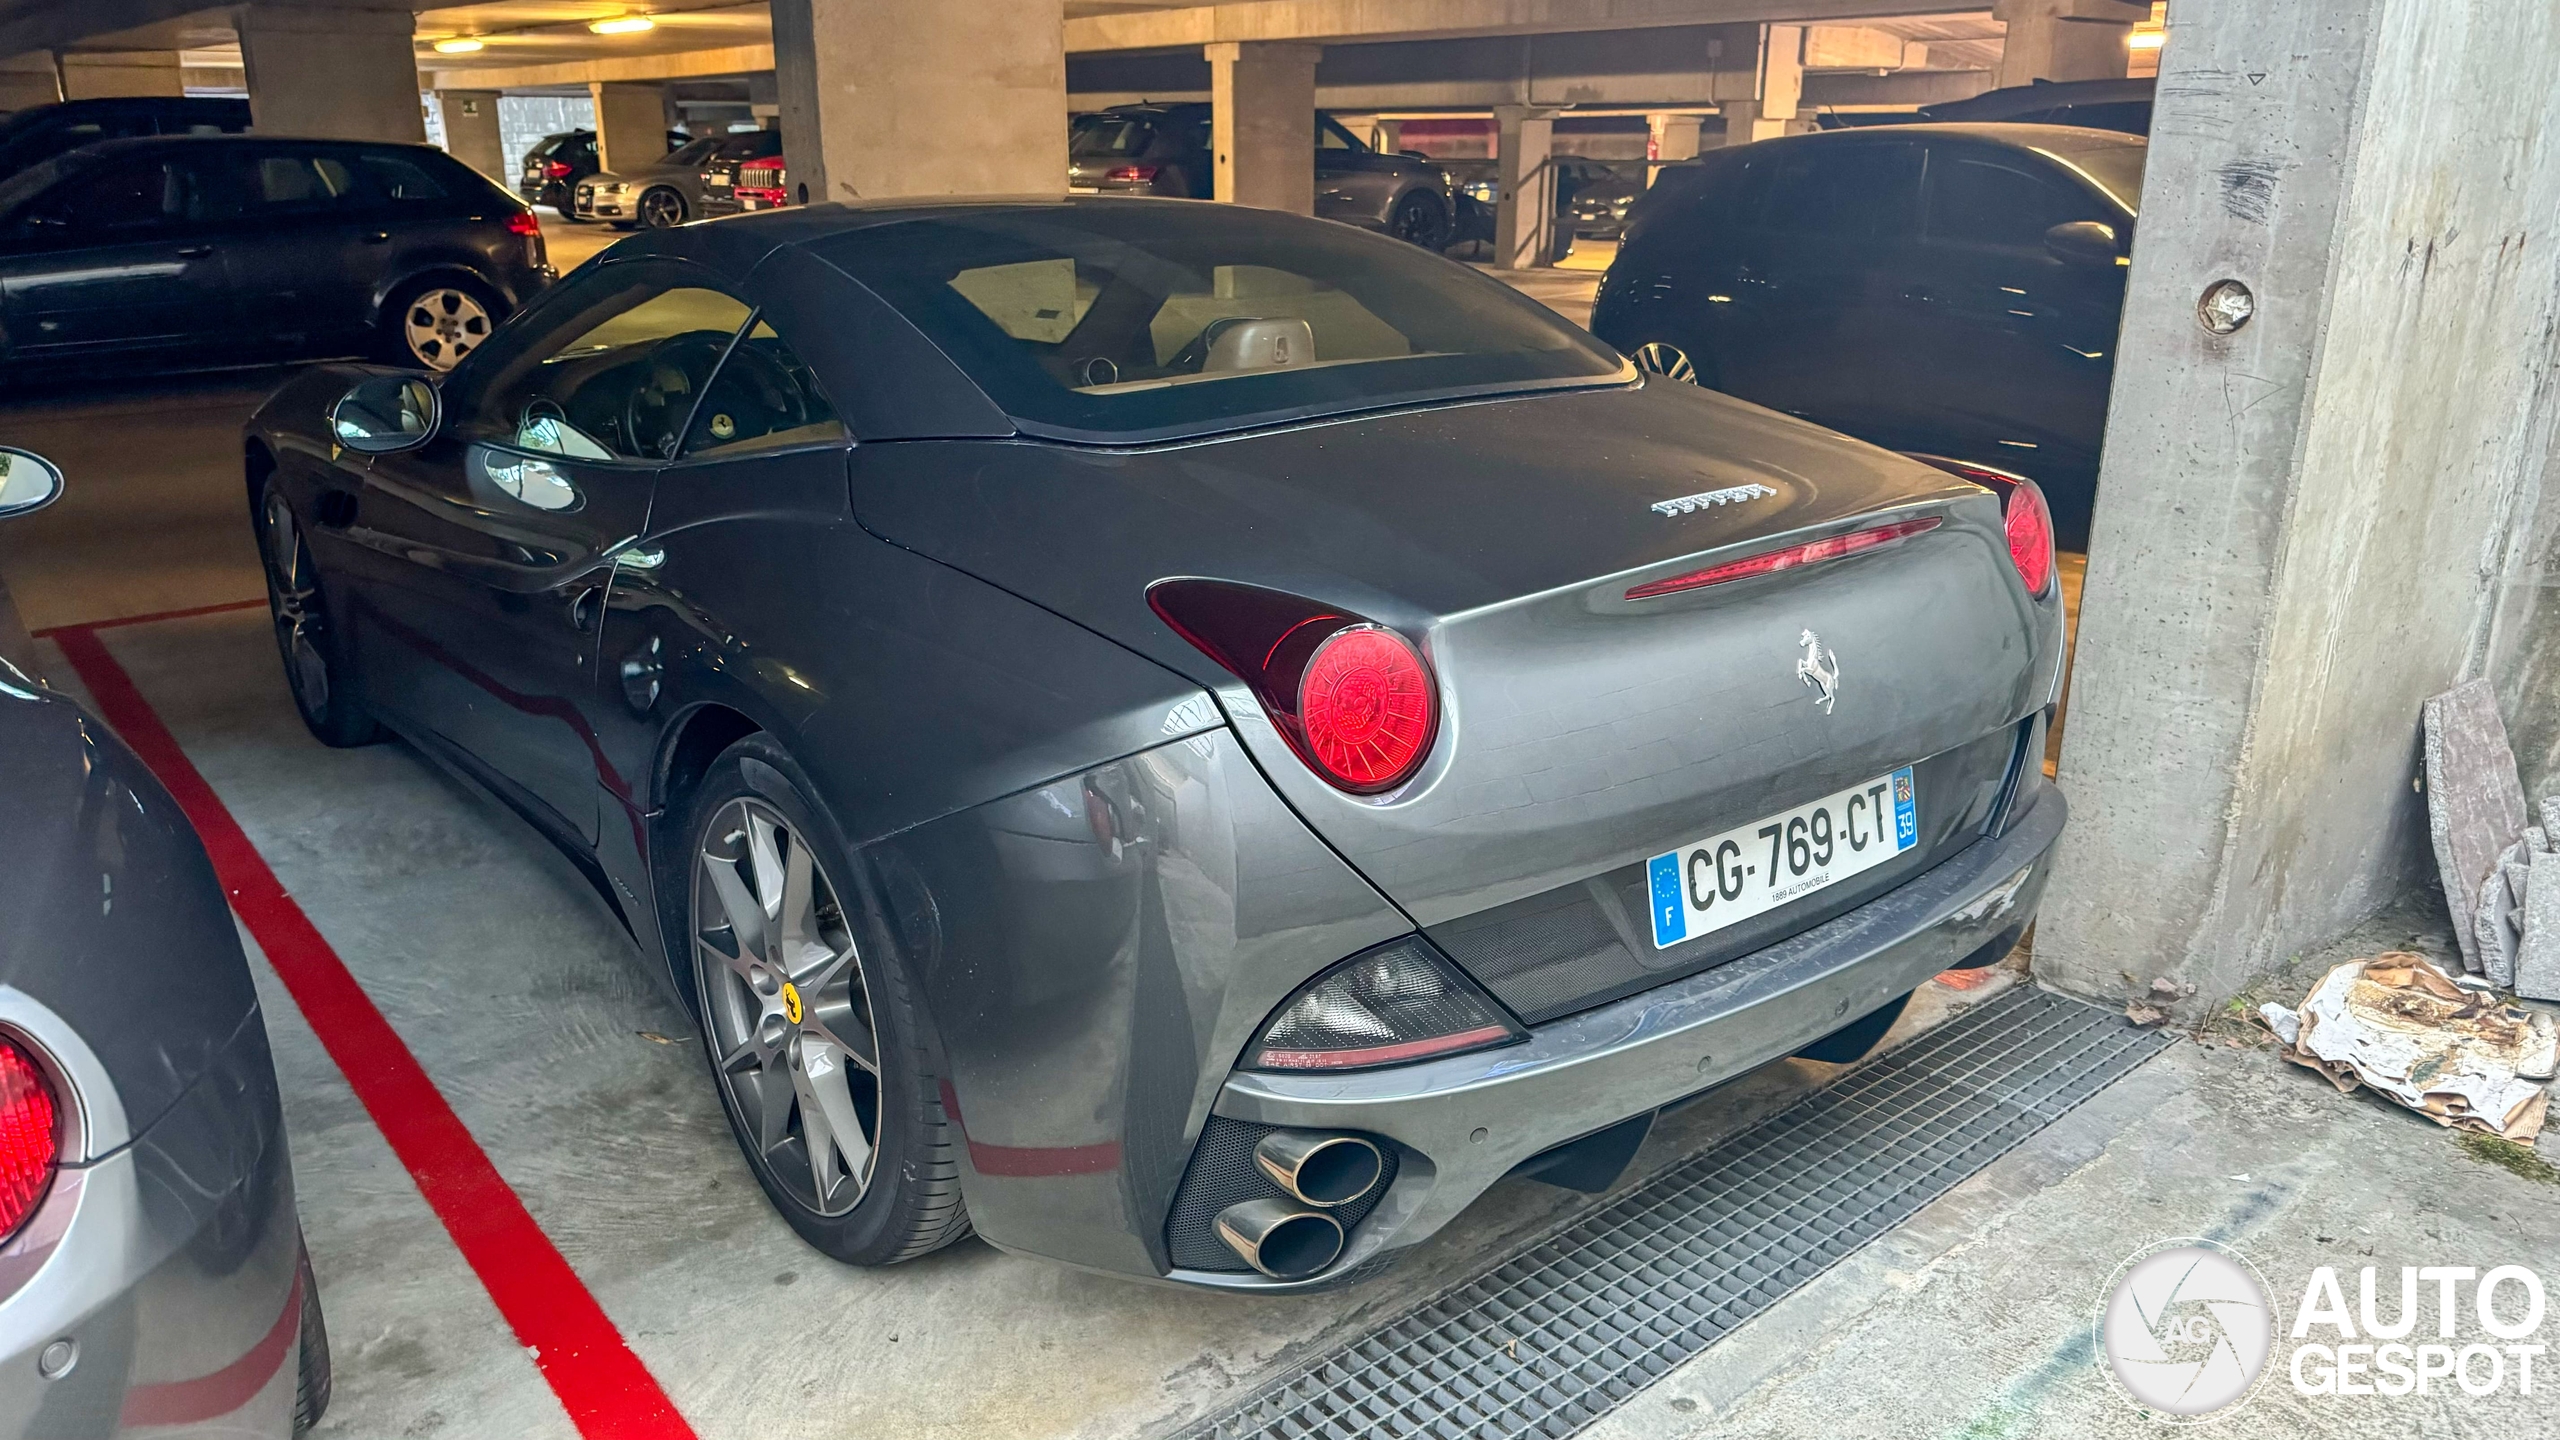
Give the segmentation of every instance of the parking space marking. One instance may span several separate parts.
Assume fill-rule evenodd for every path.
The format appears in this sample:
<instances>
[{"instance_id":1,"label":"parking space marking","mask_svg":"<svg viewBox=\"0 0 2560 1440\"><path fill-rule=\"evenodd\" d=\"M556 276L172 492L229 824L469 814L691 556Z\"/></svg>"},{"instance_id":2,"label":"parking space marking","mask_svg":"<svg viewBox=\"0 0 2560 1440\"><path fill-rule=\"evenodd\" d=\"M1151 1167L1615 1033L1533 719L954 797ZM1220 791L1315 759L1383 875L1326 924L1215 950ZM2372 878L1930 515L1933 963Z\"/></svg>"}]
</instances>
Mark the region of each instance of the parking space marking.
<instances>
[{"instance_id":1,"label":"parking space marking","mask_svg":"<svg viewBox=\"0 0 2560 1440\"><path fill-rule=\"evenodd\" d=\"M408 1048L291 895L95 631L100 625L82 624L48 631L106 719L152 770L197 829L229 901L387 1141L582 1435L592 1440L693 1440L694 1432L594 1297L499 1173ZM104 624L242 608L228 605Z\"/></svg>"}]
</instances>

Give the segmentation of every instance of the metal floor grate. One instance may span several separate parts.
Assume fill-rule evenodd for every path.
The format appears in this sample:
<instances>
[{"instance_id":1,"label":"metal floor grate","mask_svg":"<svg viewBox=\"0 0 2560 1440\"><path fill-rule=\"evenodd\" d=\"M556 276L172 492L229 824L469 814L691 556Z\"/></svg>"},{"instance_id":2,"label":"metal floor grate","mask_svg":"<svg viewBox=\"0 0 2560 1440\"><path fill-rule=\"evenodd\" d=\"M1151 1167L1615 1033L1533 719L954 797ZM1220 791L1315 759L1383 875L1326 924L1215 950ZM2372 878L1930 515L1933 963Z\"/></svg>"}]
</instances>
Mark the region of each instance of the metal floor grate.
<instances>
[{"instance_id":1,"label":"metal floor grate","mask_svg":"<svg viewBox=\"0 0 2560 1440\"><path fill-rule=\"evenodd\" d=\"M1187 1440L1367 1440L1371 1437L1564 1437L1582 1428L2167 1047L2166 1037L2130 1028L2120 1015L2021 986L1908 1043L1567 1225L1500 1266L1429 1301L1182 1432Z\"/></svg>"}]
</instances>

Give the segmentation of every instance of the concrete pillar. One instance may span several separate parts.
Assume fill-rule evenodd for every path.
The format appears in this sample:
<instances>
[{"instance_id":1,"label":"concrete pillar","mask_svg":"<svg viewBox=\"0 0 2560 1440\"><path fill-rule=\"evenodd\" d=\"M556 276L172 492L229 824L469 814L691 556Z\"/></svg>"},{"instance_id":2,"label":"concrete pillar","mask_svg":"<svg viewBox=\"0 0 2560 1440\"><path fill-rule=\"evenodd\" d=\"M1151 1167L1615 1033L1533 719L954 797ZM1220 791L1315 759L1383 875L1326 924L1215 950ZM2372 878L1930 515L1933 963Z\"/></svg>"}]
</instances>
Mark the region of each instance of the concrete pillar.
<instances>
[{"instance_id":1,"label":"concrete pillar","mask_svg":"<svg viewBox=\"0 0 2560 1440\"><path fill-rule=\"evenodd\" d=\"M2037 79L2056 81L2125 79L2129 60L2128 38L2135 23L2148 19L2150 5L2129 0L1994 0L1993 13L2007 28L1995 82L2002 87L2026 85Z\"/></svg>"},{"instance_id":2,"label":"concrete pillar","mask_svg":"<svg viewBox=\"0 0 2560 1440\"><path fill-rule=\"evenodd\" d=\"M9 112L62 100L60 76L52 52L39 51L0 60L0 112Z\"/></svg>"},{"instance_id":3,"label":"concrete pillar","mask_svg":"<svg viewBox=\"0 0 2560 1440\"><path fill-rule=\"evenodd\" d=\"M121 52L64 52L59 55L61 97L72 100L117 97L172 97L184 94L183 73L178 52L125 51Z\"/></svg>"},{"instance_id":4,"label":"concrete pillar","mask_svg":"<svg viewBox=\"0 0 2560 1440\"><path fill-rule=\"evenodd\" d=\"M2190 1020L2284 960L2326 942L2431 875L2418 729L2423 699L2484 672L2530 704L2508 724L2550 711L2553 685L2516 686L2524 654L2549 653L2560 626L2549 605L2499 606L2529 565L2530 507L2560 505L2542 485L2560 404L2548 383L2560 293L2560 248L2538 240L2560 203L2560 150L2548 138L2560 77L2560 7L2486 0L2227 0L2173 11L2120 338L2059 780L2075 809L2035 944L2035 968L2048 984L2117 1001L2160 975L2196 985ZM2199 297L2225 279L2253 292L2254 316L2224 336L2201 324Z\"/></svg>"},{"instance_id":5,"label":"concrete pillar","mask_svg":"<svg viewBox=\"0 0 2560 1440\"><path fill-rule=\"evenodd\" d=\"M1803 89L1803 25L1760 25L1759 52L1753 76L1754 96L1723 101L1718 108L1726 123L1722 145L1731 146L1787 135L1797 118Z\"/></svg>"},{"instance_id":6,"label":"concrete pillar","mask_svg":"<svg viewBox=\"0 0 2560 1440\"><path fill-rule=\"evenodd\" d=\"M1063 193L1067 138L1062 7L1054 0L824 0L772 0L777 82L787 164L795 187L814 201L933 195Z\"/></svg>"},{"instance_id":7,"label":"concrete pillar","mask_svg":"<svg viewBox=\"0 0 2560 1440\"><path fill-rule=\"evenodd\" d=\"M1402 120L1379 119L1374 122L1374 146L1384 153L1398 153L1403 149L1401 135Z\"/></svg>"},{"instance_id":8,"label":"concrete pillar","mask_svg":"<svg viewBox=\"0 0 2560 1440\"><path fill-rule=\"evenodd\" d=\"M1321 48L1302 44L1228 42L1204 46L1211 68L1213 117L1214 199L1301 214L1314 213L1314 76Z\"/></svg>"},{"instance_id":9,"label":"concrete pillar","mask_svg":"<svg viewBox=\"0 0 2560 1440\"><path fill-rule=\"evenodd\" d=\"M1555 110L1512 105L1495 106L1499 187L1495 229L1495 266L1508 270L1551 266L1554 254L1557 196L1556 176L1552 161L1552 135Z\"/></svg>"},{"instance_id":10,"label":"concrete pillar","mask_svg":"<svg viewBox=\"0 0 2560 1440\"><path fill-rule=\"evenodd\" d=\"M499 92L483 90L439 90L434 92L443 126L446 147L451 155L512 190L514 181L505 151L499 118Z\"/></svg>"},{"instance_id":11,"label":"concrete pillar","mask_svg":"<svg viewBox=\"0 0 2560 1440\"><path fill-rule=\"evenodd\" d=\"M747 76L747 85L750 114L762 128L769 130L779 128L780 107L776 76L771 72L758 72Z\"/></svg>"},{"instance_id":12,"label":"concrete pillar","mask_svg":"<svg viewBox=\"0 0 2560 1440\"><path fill-rule=\"evenodd\" d=\"M589 82L598 143L600 167L606 172L627 173L663 158L667 153L666 86L652 83Z\"/></svg>"},{"instance_id":13,"label":"concrete pillar","mask_svg":"<svg viewBox=\"0 0 2560 1440\"><path fill-rule=\"evenodd\" d=\"M426 135L413 46L414 18L409 9L252 2L235 12L255 128L264 133L346 139L422 143Z\"/></svg>"}]
</instances>

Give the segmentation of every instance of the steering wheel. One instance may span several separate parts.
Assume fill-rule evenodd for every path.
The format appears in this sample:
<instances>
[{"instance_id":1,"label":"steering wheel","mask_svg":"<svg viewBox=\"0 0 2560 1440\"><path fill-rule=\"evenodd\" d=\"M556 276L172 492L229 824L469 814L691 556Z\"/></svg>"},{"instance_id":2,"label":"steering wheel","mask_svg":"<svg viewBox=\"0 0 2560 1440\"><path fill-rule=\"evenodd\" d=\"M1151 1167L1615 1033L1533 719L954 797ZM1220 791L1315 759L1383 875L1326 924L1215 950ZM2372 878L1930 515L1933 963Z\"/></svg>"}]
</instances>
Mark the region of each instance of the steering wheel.
<instances>
[{"instance_id":1,"label":"steering wheel","mask_svg":"<svg viewBox=\"0 0 2560 1440\"><path fill-rule=\"evenodd\" d=\"M699 377L709 378L728 342L728 336L696 332L670 337L655 344L637 366L642 378L629 392L624 405L623 431L636 454L671 459L682 441L678 432L700 391ZM684 398L681 408L669 403L674 394Z\"/></svg>"},{"instance_id":2,"label":"steering wheel","mask_svg":"<svg viewBox=\"0 0 2560 1440\"><path fill-rule=\"evenodd\" d=\"M763 434L794 428L810 423L808 396L790 370L769 354L743 342L733 349L716 385L705 394L704 405L711 406L724 397L735 397L757 405L763 413L754 418L760 430L738 425L733 421L730 435L718 434L719 411L709 416L713 440L724 443L744 433Z\"/></svg>"}]
</instances>

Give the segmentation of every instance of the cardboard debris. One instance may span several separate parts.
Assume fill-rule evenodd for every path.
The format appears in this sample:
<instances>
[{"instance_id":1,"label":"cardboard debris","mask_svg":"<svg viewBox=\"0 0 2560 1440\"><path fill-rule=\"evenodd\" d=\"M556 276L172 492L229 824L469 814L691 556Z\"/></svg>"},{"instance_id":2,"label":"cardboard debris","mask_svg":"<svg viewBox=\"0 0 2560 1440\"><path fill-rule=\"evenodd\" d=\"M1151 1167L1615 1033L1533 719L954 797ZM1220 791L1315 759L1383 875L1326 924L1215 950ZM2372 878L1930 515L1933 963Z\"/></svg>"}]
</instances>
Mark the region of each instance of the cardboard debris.
<instances>
[{"instance_id":1,"label":"cardboard debris","mask_svg":"<svg viewBox=\"0 0 2560 1440\"><path fill-rule=\"evenodd\" d=\"M2518 840L2527 823L2523 789L2490 683L2476 679L2426 701L2423 708L2423 745L2430 834L2457 940L2467 970L2485 972L2474 917L2486 882L2496 873L2500 855Z\"/></svg>"},{"instance_id":2,"label":"cardboard debris","mask_svg":"<svg viewBox=\"0 0 2560 1440\"><path fill-rule=\"evenodd\" d=\"M2551 1069L2552 1032L2548 1015L2530 1015L2490 994L2466 987L2420 955L2389 951L2370 960L2350 961L2331 970L2296 1010L2267 1004L2258 1017L2281 1042L2284 1058L2323 1074L2343 1092L2362 1084L2445 1125L2530 1144L2544 1124L2548 1100L2543 1083L2525 1075Z\"/></svg>"}]
</instances>

